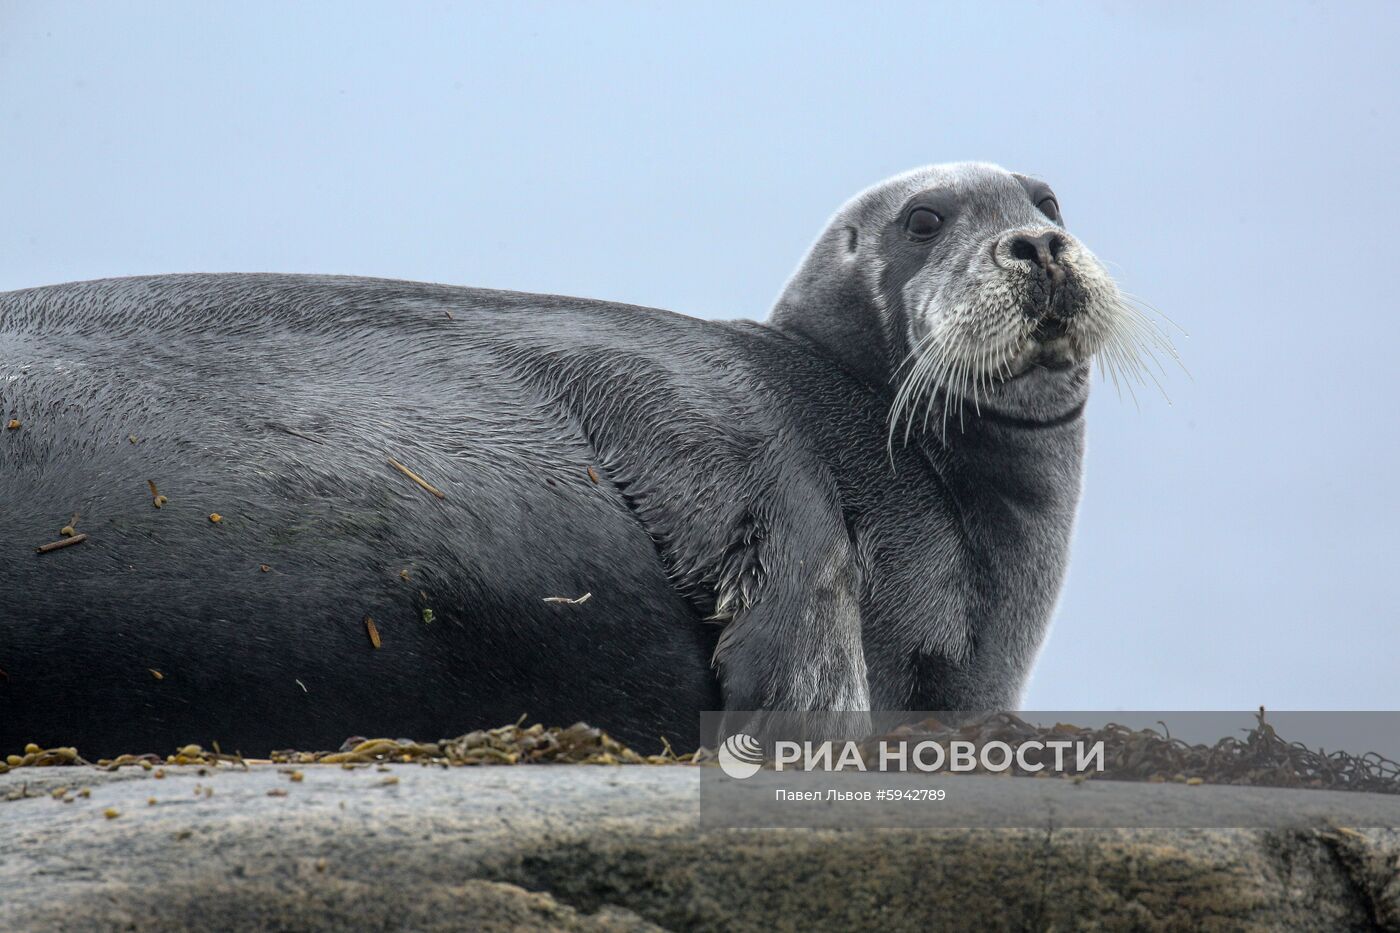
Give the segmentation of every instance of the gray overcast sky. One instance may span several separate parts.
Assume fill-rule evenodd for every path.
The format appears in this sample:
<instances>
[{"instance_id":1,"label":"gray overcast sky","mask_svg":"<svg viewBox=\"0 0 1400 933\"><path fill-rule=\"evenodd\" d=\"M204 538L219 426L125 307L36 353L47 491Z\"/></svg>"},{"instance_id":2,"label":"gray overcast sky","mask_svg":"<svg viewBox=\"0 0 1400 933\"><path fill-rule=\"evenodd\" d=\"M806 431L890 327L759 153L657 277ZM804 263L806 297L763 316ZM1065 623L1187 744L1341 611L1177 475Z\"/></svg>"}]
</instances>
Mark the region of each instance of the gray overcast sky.
<instances>
[{"instance_id":1,"label":"gray overcast sky","mask_svg":"<svg viewBox=\"0 0 1400 933\"><path fill-rule=\"evenodd\" d=\"M1400 4L637 4L65 3L0 4L0 289L139 272L262 270L366 274L610 298L710 317L761 317L827 216L855 190L919 163L981 158L1043 177L1055 187L1071 229L1109 262L1127 291L1151 301L1190 333L1178 342L1193 378L1172 374L1169 405L1147 393L1139 407L1101 386L1091 405L1086 490L1068 585L1027 699L1027 708L1396 708L1399 704L1397 369L1394 357L1397 182Z\"/></svg>"}]
</instances>

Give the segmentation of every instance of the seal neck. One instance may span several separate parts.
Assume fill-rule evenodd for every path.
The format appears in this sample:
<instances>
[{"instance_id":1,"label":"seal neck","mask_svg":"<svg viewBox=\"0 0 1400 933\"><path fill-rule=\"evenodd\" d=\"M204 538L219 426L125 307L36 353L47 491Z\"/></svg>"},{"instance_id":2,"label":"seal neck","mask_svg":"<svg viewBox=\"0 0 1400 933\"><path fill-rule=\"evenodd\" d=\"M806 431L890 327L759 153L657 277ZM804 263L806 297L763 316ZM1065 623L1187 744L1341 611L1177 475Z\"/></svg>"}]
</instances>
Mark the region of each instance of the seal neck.
<instances>
[{"instance_id":1,"label":"seal neck","mask_svg":"<svg viewBox=\"0 0 1400 933\"><path fill-rule=\"evenodd\" d=\"M771 312L767 324L777 330L811 344L823 355L882 397L892 397L892 378L896 364L907 352L907 343L901 334L892 332L886 315L844 282L819 282L817 295L810 294L812 288L790 284Z\"/></svg>"}]
</instances>

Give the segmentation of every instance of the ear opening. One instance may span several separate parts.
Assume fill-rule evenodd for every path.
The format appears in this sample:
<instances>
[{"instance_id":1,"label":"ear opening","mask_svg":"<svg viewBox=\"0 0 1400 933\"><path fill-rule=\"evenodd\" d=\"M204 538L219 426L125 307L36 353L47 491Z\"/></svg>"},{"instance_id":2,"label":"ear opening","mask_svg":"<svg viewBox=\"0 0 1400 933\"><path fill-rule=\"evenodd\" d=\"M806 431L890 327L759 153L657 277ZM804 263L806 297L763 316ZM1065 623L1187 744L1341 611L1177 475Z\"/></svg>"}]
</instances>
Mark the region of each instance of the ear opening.
<instances>
[{"instance_id":1,"label":"ear opening","mask_svg":"<svg viewBox=\"0 0 1400 933\"><path fill-rule=\"evenodd\" d=\"M844 229L845 237L845 250L848 257L853 256L857 251L859 243L859 232L856 227L847 225Z\"/></svg>"}]
</instances>

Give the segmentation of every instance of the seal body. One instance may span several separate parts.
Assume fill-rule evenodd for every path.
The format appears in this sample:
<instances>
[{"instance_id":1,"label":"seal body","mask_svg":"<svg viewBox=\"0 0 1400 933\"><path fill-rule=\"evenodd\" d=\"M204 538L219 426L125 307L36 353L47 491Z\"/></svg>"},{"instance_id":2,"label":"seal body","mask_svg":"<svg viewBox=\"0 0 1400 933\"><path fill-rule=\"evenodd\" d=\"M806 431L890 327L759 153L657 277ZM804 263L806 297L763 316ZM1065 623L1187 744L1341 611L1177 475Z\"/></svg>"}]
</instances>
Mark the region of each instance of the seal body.
<instances>
[{"instance_id":1,"label":"seal body","mask_svg":"<svg viewBox=\"0 0 1400 933\"><path fill-rule=\"evenodd\" d=\"M1079 487L1087 362L1052 365L1027 347L972 399L931 377L928 403L946 414L895 442L890 423L900 366L923 337L900 296L936 256L908 259L894 282L886 229L898 215L850 221L849 205L789 286L770 323L703 321L659 310L577 299L358 278L269 275L186 275L94 281L0 295L0 418L21 426L0 433L0 671L0 746L74 744L87 756L214 742L249 755L283 747L335 747L349 734L438 737L527 717L556 725L586 719L644 750L697 743L700 710L980 709L1013 706L1045 630L1063 574ZM900 181L907 190L994 185L1008 203L1026 192L1008 173L990 169ZM980 222L997 237L1025 226L1025 210L991 199ZM821 254L827 239L850 255L848 275ZM87 540L39 554L69 524Z\"/></svg>"}]
</instances>

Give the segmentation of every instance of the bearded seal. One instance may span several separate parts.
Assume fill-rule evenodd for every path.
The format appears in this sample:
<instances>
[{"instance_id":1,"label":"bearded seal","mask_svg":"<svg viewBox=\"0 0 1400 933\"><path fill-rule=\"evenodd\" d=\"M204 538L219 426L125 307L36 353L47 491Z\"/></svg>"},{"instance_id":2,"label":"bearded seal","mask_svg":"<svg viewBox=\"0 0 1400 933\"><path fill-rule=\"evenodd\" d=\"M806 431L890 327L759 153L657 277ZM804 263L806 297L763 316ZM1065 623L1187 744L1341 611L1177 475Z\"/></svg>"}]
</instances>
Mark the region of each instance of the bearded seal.
<instances>
[{"instance_id":1,"label":"bearded seal","mask_svg":"<svg viewBox=\"0 0 1400 933\"><path fill-rule=\"evenodd\" d=\"M864 191L834 215L764 322L713 321L601 301L362 278L235 274L138 277L35 288L0 295L0 448L0 533L5 583L0 638L0 749L32 741L106 755L215 740L249 755L280 747L334 747L349 733L434 737L515 720L589 721L642 748L695 745L701 710L1011 709L1041 643L1064 575L1079 491L1090 359L1132 369L1148 332L1095 257L1065 229L1055 195L1042 182L989 165L964 163L917 169ZM82 544L35 554L65 526Z\"/></svg>"}]
</instances>

